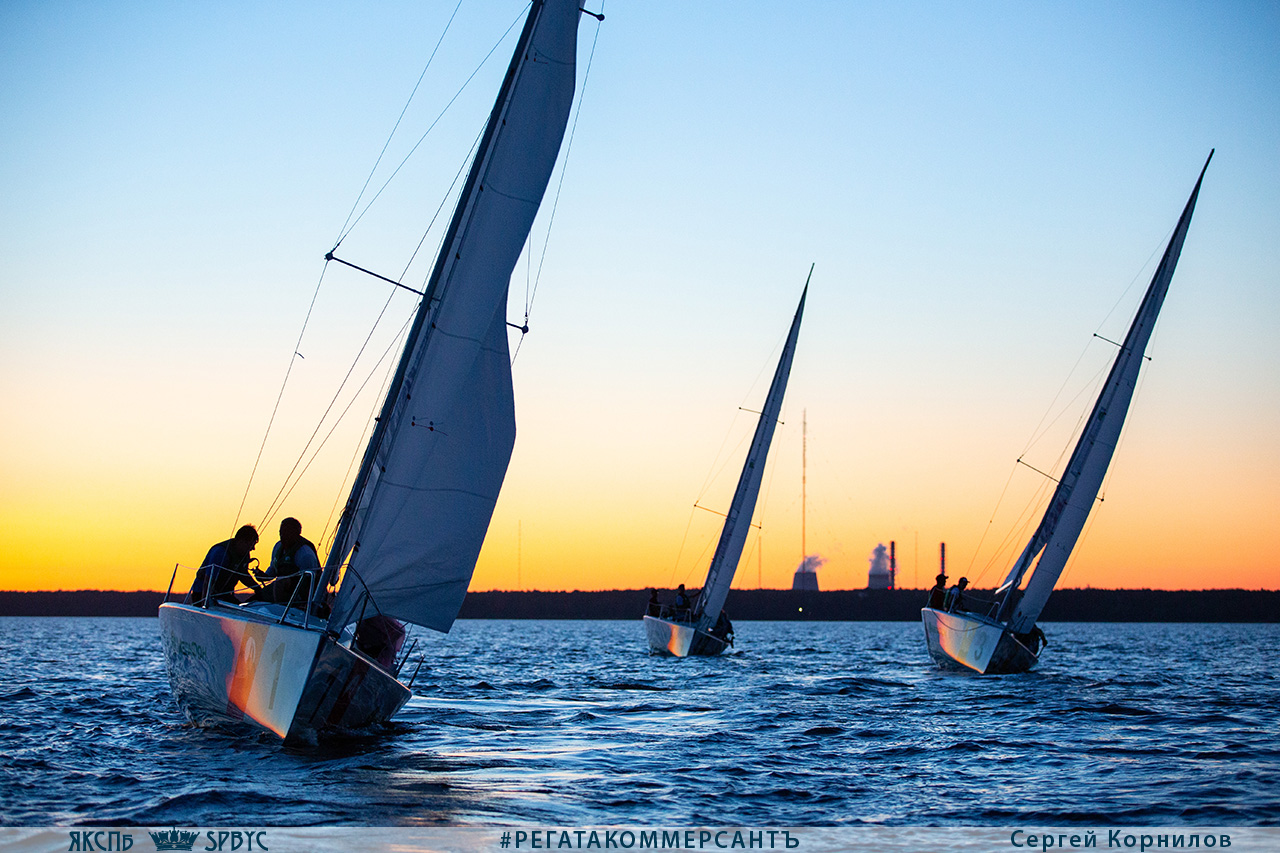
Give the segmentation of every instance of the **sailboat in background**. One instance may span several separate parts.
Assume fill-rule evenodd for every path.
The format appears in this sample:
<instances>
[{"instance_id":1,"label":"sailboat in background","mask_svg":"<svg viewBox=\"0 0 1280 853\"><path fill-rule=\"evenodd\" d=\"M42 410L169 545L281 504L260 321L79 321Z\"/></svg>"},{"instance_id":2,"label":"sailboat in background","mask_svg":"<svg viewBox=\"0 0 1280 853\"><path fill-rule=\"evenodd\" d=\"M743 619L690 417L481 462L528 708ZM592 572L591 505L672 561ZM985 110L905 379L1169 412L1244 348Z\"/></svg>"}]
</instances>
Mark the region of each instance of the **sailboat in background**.
<instances>
[{"instance_id":1,"label":"sailboat in background","mask_svg":"<svg viewBox=\"0 0 1280 853\"><path fill-rule=\"evenodd\" d=\"M220 601L163 604L158 613L170 680L178 703L193 722L244 721L281 736L312 737L318 732L360 728L389 719L410 697L410 689L398 680L398 620L447 632L461 607L509 462L516 434L506 315L508 284L542 200L565 134L576 83L578 0L533 0L373 431L323 570L304 577L287 603ZM338 581L342 580L326 616L325 589ZM368 640L375 635L383 648L380 655Z\"/></svg>"},{"instance_id":2,"label":"sailboat in background","mask_svg":"<svg viewBox=\"0 0 1280 853\"><path fill-rule=\"evenodd\" d=\"M655 614L646 614L643 619L651 652L682 657L691 655L710 656L721 654L733 641L732 627L722 611L744 547L762 481L767 456L781 408L798 338L809 282L807 278L763 408L706 578L696 602L691 608L663 607Z\"/></svg>"},{"instance_id":3,"label":"sailboat in background","mask_svg":"<svg viewBox=\"0 0 1280 853\"><path fill-rule=\"evenodd\" d=\"M1080 535L1098 493L1116 447L1132 397L1145 351L1176 267L1205 173L1212 156L1210 152L1088 419L1038 527L997 591L997 601L988 613L925 607L921 615L930 656L944 668L967 668L982 673L1015 673L1029 670L1038 660L1043 635L1036 623Z\"/></svg>"}]
</instances>

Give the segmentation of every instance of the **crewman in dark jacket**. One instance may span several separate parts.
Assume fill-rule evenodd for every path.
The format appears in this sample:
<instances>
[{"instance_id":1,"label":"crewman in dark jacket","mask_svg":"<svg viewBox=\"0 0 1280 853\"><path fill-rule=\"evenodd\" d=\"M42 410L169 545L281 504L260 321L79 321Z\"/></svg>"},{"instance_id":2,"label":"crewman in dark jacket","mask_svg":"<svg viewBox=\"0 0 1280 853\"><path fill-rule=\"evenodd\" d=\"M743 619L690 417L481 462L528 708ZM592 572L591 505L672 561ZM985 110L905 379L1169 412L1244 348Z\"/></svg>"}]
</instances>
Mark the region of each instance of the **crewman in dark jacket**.
<instances>
[{"instance_id":1,"label":"crewman in dark jacket","mask_svg":"<svg viewBox=\"0 0 1280 853\"><path fill-rule=\"evenodd\" d=\"M259 539L256 529L251 525L242 525L232 539L220 542L211 547L197 572L189 597L192 603L207 607L211 600L220 600L238 603L233 592L239 582L256 591L262 589L249 572L249 562Z\"/></svg>"},{"instance_id":2,"label":"crewman in dark jacket","mask_svg":"<svg viewBox=\"0 0 1280 853\"><path fill-rule=\"evenodd\" d=\"M930 591L930 595L928 600L927 607L931 609L939 610L943 609L947 590L946 585L947 577L944 573L940 573L936 578L935 586Z\"/></svg>"},{"instance_id":3,"label":"crewman in dark jacket","mask_svg":"<svg viewBox=\"0 0 1280 853\"><path fill-rule=\"evenodd\" d=\"M321 567L316 546L302 535L302 524L295 518L289 517L282 520L279 530L280 539L273 548L271 562L263 578L272 580L259 597L276 603L287 604L301 581L303 572L313 572L311 584L317 583ZM305 605L305 599L310 591L304 587L299 594L304 600L296 603Z\"/></svg>"}]
</instances>

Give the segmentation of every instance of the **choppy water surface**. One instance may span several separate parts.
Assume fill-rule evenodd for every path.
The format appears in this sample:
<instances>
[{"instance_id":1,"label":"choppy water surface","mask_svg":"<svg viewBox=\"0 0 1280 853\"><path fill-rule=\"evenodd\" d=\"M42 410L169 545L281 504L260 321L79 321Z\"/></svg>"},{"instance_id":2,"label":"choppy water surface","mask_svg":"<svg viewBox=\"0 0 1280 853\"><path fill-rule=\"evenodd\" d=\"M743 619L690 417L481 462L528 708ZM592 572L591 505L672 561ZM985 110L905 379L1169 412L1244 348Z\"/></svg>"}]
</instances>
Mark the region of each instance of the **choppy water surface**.
<instances>
[{"instance_id":1,"label":"choppy water surface","mask_svg":"<svg viewBox=\"0 0 1280 853\"><path fill-rule=\"evenodd\" d=\"M392 726L373 736L295 748L255 734L198 730L186 724L169 695L155 619L0 619L0 823L8 825L83 824L199 825L404 824L715 824L726 825L979 824L1275 825L1280 823L1280 697L1275 666L1280 656L1280 625L1049 625L1051 644L1038 670L1019 676L984 677L938 672L927 660L919 625L903 623L739 623L739 650L718 660L649 657L640 622L463 621L447 636L423 635L426 656L411 701Z\"/></svg>"}]
</instances>

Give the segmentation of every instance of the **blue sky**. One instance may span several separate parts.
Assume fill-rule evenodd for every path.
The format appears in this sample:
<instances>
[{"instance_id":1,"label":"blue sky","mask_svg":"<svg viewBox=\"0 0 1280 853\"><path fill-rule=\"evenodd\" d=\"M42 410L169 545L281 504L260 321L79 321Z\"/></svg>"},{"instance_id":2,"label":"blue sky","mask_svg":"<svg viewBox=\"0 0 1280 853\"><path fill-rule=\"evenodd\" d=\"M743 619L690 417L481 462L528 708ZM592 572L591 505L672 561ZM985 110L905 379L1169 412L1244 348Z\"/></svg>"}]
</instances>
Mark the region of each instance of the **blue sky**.
<instances>
[{"instance_id":1,"label":"blue sky","mask_svg":"<svg viewBox=\"0 0 1280 853\"><path fill-rule=\"evenodd\" d=\"M798 559L799 409L809 411L809 544L828 556L831 586L861 586L872 547L888 538L950 541L954 560L974 555L1011 468L1082 352L1084 380L1110 357L1092 333L1118 338L1210 147L1216 150L1096 535L1080 557L1079 584L1161 585L1280 583L1280 548L1264 536L1280 509L1280 235L1280 8L1268 3L698 4L612 2L606 7L516 381L520 439L476 582L503 586L520 525L524 585L603 588L661 567L656 583L701 573L680 543L701 484L762 390L810 262L817 265L766 505L765 585L783 585ZM16 588L38 569L96 561L84 583L192 560L230 524L328 250L453 9L453 4L10 4L0 14L0 107L8 120L0 141L0 394L0 519L19 556L0 566ZM387 156L398 161L495 43L500 47L342 248L345 257L395 276L404 265L490 107L522 3L463 3ZM302 352L314 388L387 296L370 280L328 273ZM327 512L335 487L317 481L307 519ZM580 79L598 26L583 19ZM87 544L65 551L59 533L76 529ZM519 320L524 284L516 283L510 313ZM1051 466L1066 438L1037 460ZM533 240L541 253L548 205Z\"/></svg>"}]
</instances>

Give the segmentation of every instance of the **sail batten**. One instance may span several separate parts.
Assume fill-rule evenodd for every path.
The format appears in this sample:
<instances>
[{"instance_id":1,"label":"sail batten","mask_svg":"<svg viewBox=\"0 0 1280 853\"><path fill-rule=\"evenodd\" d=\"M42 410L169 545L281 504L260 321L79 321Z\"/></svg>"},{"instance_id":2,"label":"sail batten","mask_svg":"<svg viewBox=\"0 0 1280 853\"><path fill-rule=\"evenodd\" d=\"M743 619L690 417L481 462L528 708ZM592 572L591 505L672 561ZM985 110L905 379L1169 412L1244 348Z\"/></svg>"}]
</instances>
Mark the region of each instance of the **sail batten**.
<instances>
[{"instance_id":1,"label":"sail batten","mask_svg":"<svg viewBox=\"0 0 1280 853\"><path fill-rule=\"evenodd\" d=\"M465 595L514 447L515 417L506 324L506 299L510 278L542 200L563 139L575 88L578 4L567 0L534 0L458 202L335 539L326 572L331 577L349 556L348 574L335 601L330 627L339 628L358 616L366 591L378 613L447 632Z\"/></svg>"},{"instance_id":2,"label":"sail batten","mask_svg":"<svg viewBox=\"0 0 1280 853\"><path fill-rule=\"evenodd\" d=\"M724 606L742 553L762 481L767 455L780 414L796 346L807 294L808 280L805 285L754 433L732 502L698 600L696 618L700 630L707 631L714 626Z\"/></svg>"}]
</instances>

